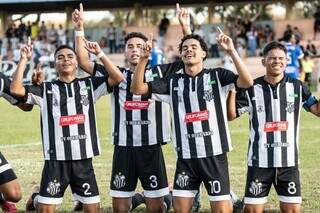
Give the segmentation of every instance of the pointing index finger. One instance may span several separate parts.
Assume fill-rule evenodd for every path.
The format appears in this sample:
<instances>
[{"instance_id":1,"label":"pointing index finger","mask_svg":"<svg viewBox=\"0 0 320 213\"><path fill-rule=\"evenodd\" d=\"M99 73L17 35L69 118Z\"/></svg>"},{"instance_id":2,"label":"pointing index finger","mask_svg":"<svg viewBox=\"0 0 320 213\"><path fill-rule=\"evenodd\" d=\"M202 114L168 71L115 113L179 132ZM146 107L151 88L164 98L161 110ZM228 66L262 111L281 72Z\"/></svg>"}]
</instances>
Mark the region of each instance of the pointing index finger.
<instances>
[{"instance_id":1,"label":"pointing index finger","mask_svg":"<svg viewBox=\"0 0 320 213\"><path fill-rule=\"evenodd\" d=\"M176 11L179 12L181 11L179 4L180 3L176 3Z\"/></svg>"},{"instance_id":2,"label":"pointing index finger","mask_svg":"<svg viewBox=\"0 0 320 213\"><path fill-rule=\"evenodd\" d=\"M224 34L222 30L221 30L219 26L217 26L217 29L220 34Z\"/></svg>"},{"instance_id":3,"label":"pointing index finger","mask_svg":"<svg viewBox=\"0 0 320 213\"><path fill-rule=\"evenodd\" d=\"M79 8L80 12L83 12L83 5L84 4L80 3Z\"/></svg>"},{"instance_id":4,"label":"pointing index finger","mask_svg":"<svg viewBox=\"0 0 320 213\"><path fill-rule=\"evenodd\" d=\"M31 43L31 38L32 37L28 36L27 45L29 45L30 47Z\"/></svg>"}]
</instances>

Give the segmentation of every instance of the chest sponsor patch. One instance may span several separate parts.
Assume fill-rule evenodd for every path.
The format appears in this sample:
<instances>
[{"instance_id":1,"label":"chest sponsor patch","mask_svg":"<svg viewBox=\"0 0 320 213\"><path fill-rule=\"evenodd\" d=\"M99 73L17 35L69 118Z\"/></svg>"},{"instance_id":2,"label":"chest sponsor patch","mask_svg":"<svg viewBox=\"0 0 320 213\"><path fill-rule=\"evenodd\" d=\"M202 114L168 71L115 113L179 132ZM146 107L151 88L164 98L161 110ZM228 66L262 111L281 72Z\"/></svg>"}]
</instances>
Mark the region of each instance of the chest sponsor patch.
<instances>
[{"instance_id":1,"label":"chest sponsor patch","mask_svg":"<svg viewBox=\"0 0 320 213\"><path fill-rule=\"evenodd\" d=\"M286 131L288 128L288 122L286 121L278 121L276 122L269 122L265 123L264 127L264 131L267 132L284 131Z\"/></svg>"},{"instance_id":2,"label":"chest sponsor patch","mask_svg":"<svg viewBox=\"0 0 320 213\"><path fill-rule=\"evenodd\" d=\"M185 116L185 123L187 123L199 121L208 120L209 118L209 111L207 110L202 111L189 113L188 112Z\"/></svg>"},{"instance_id":3,"label":"chest sponsor patch","mask_svg":"<svg viewBox=\"0 0 320 213\"><path fill-rule=\"evenodd\" d=\"M125 110L139 110L148 109L150 103L148 102L150 101L125 101L125 102L124 106Z\"/></svg>"},{"instance_id":4,"label":"chest sponsor patch","mask_svg":"<svg viewBox=\"0 0 320 213\"><path fill-rule=\"evenodd\" d=\"M83 124L85 121L85 115L83 114L76 114L78 115L65 116L61 116L60 119L60 126L65 126L79 124Z\"/></svg>"}]
</instances>

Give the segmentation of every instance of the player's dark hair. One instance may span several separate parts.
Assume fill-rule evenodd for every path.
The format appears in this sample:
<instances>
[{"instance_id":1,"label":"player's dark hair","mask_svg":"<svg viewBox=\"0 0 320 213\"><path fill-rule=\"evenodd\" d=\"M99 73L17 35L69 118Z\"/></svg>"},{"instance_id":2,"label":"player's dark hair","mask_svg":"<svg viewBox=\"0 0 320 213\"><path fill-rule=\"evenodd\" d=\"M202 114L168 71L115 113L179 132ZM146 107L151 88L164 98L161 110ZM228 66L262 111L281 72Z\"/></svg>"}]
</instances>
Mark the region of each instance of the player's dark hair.
<instances>
[{"instance_id":1,"label":"player's dark hair","mask_svg":"<svg viewBox=\"0 0 320 213\"><path fill-rule=\"evenodd\" d=\"M56 56L57 52L61 50L62 49L68 49L72 50L75 54L76 56L76 53L74 49L70 46L66 45L62 45L58 46L54 53L54 56Z\"/></svg>"},{"instance_id":2,"label":"player's dark hair","mask_svg":"<svg viewBox=\"0 0 320 213\"><path fill-rule=\"evenodd\" d=\"M145 35L139 32L132 32L128 34L127 34L124 39L125 44L127 44L127 41L132 38L140 38L146 42L148 39Z\"/></svg>"},{"instance_id":3,"label":"player's dark hair","mask_svg":"<svg viewBox=\"0 0 320 213\"><path fill-rule=\"evenodd\" d=\"M289 31L285 33L283 37L283 39L285 42L289 42L291 39L293 35L293 33Z\"/></svg>"},{"instance_id":4,"label":"player's dark hair","mask_svg":"<svg viewBox=\"0 0 320 213\"><path fill-rule=\"evenodd\" d=\"M191 34L187 35L182 38L178 48L179 48L179 51L181 54L182 50L182 46L185 41L189 39L194 39L198 41L199 41L200 45L202 49L202 50L206 52L206 55L204 59L202 60L205 60L207 58L208 54L208 48L204 40L200 35L194 34Z\"/></svg>"},{"instance_id":5,"label":"player's dark hair","mask_svg":"<svg viewBox=\"0 0 320 213\"><path fill-rule=\"evenodd\" d=\"M267 44L266 45L263 50L263 56L265 56L269 53L268 52L274 49L279 49L284 51L285 53L286 54L287 54L287 50L285 46L279 42L275 41L273 41Z\"/></svg>"}]
</instances>

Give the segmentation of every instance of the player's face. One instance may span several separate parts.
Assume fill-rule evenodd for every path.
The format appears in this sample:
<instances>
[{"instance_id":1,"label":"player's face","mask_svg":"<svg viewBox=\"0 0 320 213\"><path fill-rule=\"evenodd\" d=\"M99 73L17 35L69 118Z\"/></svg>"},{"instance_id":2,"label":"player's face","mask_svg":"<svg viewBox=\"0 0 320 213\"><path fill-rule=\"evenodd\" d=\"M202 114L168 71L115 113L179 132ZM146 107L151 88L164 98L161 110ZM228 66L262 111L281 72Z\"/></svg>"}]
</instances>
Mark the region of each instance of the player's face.
<instances>
[{"instance_id":1,"label":"player's face","mask_svg":"<svg viewBox=\"0 0 320 213\"><path fill-rule=\"evenodd\" d=\"M125 57L130 65L136 66L138 64L140 57L140 51L143 46L145 43L146 42L142 39L138 37L134 37L130 39L129 39L126 44L125 49L125 54L124 52Z\"/></svg>"},{"instance_id":2,"label":"player's face","mask_svg":"<svg viewBox=\"0 0 320 213\"><path fill-rule=\"evenodd\" d=\"M195 39L188 39L184 41L182 45L181 54L182 61L187 65L192 65L200 63L202 63L206 55L206 52L202 50L202 48L199 41Z\"/></svg>"},{"instance_id":3,"label":"player's face","mask_svg":"<svg viewBox=\"0 0 320 213\"><path fill-rule=\"evenodd\" d=\"M74 52L71 50L66 48L58 51L55 56L55 67L59 74L60 75L66 75L75 74L76 70L78 65L76 56Z\"/></svg>"},{"instance_id":4,"label":"player's face","mask_svg":"<svg viewBox=\"0 0 320 213\"><path fill-rule=\"evenodd\" d=\"M280 49L273 49L268 52L268 54L262 60L262 64L266 67L266 71L268 75L276 76L281 75L283 75L285 69L287 65L287 59L286 55L284 51Z\"/></svg>"}]
</instances>

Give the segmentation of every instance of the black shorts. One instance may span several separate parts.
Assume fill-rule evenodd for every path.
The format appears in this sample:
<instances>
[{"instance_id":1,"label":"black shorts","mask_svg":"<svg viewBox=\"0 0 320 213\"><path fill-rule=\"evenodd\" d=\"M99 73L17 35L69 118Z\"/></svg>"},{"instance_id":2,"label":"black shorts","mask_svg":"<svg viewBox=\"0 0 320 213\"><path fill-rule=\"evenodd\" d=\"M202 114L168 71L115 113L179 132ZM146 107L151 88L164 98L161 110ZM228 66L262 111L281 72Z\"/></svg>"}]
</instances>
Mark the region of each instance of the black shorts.
<instances>
[{"instance_id":1,"label":"black shorts","mask_svg":"<svg viewBox=\"0 0 320 213\"><path fill-rule=\"evenodd\" d=\"M228 163L227 154L226 153L211 157L195 159L178 159L176 165L176 169L174 181L174 185L173 196L182 197L195 197L195 196L199 189L201 182L203 182L207 190L208 195L210 201L215 201L230 200L230 185L228 167Z\"/></svg>"},{"instance_id":2,"label":"black shorts","mask_svg":"<svg viewBox=\"0 0 320 213\"><path fill-rule=\"evenodd\" d=\"M273 183L275 188L281 202L288 203L301 203L301 194L300 185L299 170L297 166L295 167L273 168L268 168L248 167L247 178L244 202L247 204L263 204L267 202L267 197L269 193L270 189Z\"/></svg>"},{"instance_id":3,"label":"black shorts","mask_svg":"<svg viewBox=\"0 0 320 213\"><path fill-rule=\"evenodd\" d=\"M17 179L17 177L14 172L11 166L7 161L0 151L0 185L7 183L13 180Z\"/></svg>"},{"instance_id":4,"label":"black shorts","mask_svg":"<svg viewBox=\"0 0 320 213\"><path fill-rule=\"evenodd\" d=\"M39 201L40 203L49 204L60 204L62 200L66 188L70 185L73 195L74 199L86 204L99 203L100 201L99 193L93 168L92 163L92 158L88 159L68 161L64 161L46 160L42 173L42 178L41 180Z\"/></svg>"},{"instance_id":5,"label":"black shorts","mask_svg":"<svg viewBox=\"0 0 320 213\"><path fill-rule=\"evenodd\" d=\"M114 146L114 150L113 159L112 174L110 186L110 195L113 197L120 197L127 198L133 196L136 188L138 179L139 179L144 190L144 196L151 198L161 197L169 193L167 177L164 159L161 147L158 143L157 145L137 147Z\"/></svg>"}]
</instances>

